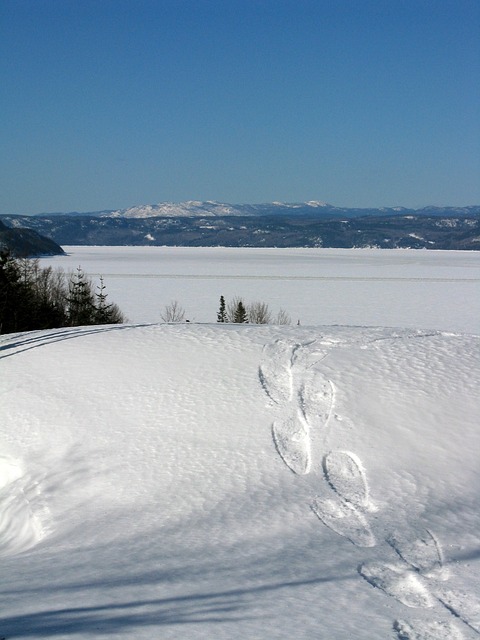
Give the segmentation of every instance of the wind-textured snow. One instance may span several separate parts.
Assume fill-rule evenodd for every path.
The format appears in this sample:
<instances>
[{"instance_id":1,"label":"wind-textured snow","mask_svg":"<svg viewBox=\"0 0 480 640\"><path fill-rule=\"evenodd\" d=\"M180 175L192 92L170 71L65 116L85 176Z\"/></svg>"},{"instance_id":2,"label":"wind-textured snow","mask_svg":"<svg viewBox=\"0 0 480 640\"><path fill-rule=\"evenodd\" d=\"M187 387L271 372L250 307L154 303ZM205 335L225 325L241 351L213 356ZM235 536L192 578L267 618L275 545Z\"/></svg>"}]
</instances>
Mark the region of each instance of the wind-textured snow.
<instances>
[{"instance_id":1,"label":"wind-textured snow","mask_svg":"<svg viewBox=\"0 0 480 640\"><path fill-rule=\"evenodd\" d=\"M62 329L1 336L2 400L0 407L0 505L1 595L0 638L182 639L473 640L480 635L479 572L480 489L479 459L479 336L451 332L385 328L144 324Z\"/></svg>"}]
</instances>

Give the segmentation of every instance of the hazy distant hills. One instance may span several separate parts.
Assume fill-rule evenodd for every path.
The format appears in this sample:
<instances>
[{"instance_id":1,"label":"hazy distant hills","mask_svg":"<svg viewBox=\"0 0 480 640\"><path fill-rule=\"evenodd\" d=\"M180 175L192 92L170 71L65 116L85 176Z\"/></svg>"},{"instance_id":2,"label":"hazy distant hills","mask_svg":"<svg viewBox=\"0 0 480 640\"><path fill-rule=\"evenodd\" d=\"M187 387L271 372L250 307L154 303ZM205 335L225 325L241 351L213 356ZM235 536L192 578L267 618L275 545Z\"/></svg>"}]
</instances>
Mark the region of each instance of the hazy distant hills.
<instances>
[{"instance_id":1,"label":"hazy distant hills","mask_svg":"<svg viewBox=\"0 0 480 640\"><path fill-rule=\"evenodd\" d=\"M343 208L315 201L301 203L229 204L214 202L189 201L182 203L164 203L138 206L120 210L108 210L85 213L72 212L68 213L40 214L33 216L9 215L0 217L10 228L28 227L62 245L116 245L268 247L320 247L345 248L360 247L480 250L480 206L454 207L428 207L417 210L399 207L370 209L360 208Z\"/></svg>"}]
</instances>

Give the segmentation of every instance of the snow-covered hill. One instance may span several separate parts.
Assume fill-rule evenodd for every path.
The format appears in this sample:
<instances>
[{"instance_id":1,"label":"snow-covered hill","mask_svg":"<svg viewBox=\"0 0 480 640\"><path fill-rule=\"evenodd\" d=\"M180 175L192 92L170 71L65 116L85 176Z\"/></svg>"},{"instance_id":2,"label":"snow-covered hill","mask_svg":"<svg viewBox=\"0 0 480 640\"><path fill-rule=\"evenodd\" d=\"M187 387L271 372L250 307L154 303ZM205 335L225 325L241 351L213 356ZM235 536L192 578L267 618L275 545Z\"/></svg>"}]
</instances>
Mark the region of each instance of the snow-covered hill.
<instances>
[{"instance_id":1,"label":"snow-covered hill","mask_svg":"<svg viewBox=\"0 0 480 640\"><path fill-rule=\"evenodd\" d=\"M480 631L479 531L480 527L479 337L451 333L356 327L277 327L187 324L90 327L1 336L2 400L0 407L0 514L1 590L0 638L224 639L443 640L478 638Z\"/></svg>"},{"instance_id":2,"label":"snow-covered hill","mask_svg":"<svg viewBox=\"0 0 480 640\"><path fill-rule=\"evenodd\" d=\"M166 202L157 204L141 205L119 210L105 212L100 215L104 217L141 218L158 217L207 217L272 215L289 213L294 214L300 210L314 215L319 208L326 208L330 211L336 208L321 202L311 201L304 203L293 204L277 202L265 204L229 204L212 201L188 201L179 203Z\"/></svg>"},{"instance_id":3,"label":"snow-covered hill","mask_svg":"<svg viewBox=\"0 0 480 640\"><path fill-rule=\"evenodd\" d=\"M418 210L401 207L361 208L349 208L336 206L320 201L312 200L307 202L289 203L276 201L271 203L249 204L232 204L213 201L188 201L179 203L167 202L156 204L134 206L126 209L111 210L97 213L102 217L125 218L176 217L185 217L276 216L282 216L314 218L353 218L365 216L378 216L406 214L415 214L428 216L468 216L478 214L480 210L479 206L461 207L428 207Z\"/></svg>"},{"instance_id":4,"label":"snow-covered hill","mask_svg":"<svg viewBox=\"0 0 480 640\"><path fill-rule=\"evenodd\" d=\"M187 201L180 203L166 202L157 204L141 205L109 212L103 215L109 217L140 218L157 217L174 217L197 216L204 217L238 215L235 206L231 205L214 202Z\"/></svg>"}]
</instances>

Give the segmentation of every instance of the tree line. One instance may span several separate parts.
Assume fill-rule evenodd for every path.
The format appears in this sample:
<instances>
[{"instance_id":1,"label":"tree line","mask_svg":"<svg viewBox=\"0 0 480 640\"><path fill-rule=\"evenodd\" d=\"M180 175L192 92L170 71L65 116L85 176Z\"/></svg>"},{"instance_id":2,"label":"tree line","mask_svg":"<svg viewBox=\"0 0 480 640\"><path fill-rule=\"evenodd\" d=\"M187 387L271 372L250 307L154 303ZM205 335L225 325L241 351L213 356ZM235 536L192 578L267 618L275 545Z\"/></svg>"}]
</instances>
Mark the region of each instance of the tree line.
<instances>
[{"instance_id":1,"label":"tree line","mask_svg":"<svg viewBox=\"0 0 480 640\"><path fill-rule=\"evenodd\" d=\"M223 294L220 298L219 309L217 313L217 322L224 323L276 324L281 325L291 324L291 318L285 310L280 309L276 315L271 312L267 303L258 301L249 303L245 303L242 297L236 296L227 303ZM173 300L170 304L166 305L161 315L162 322L173 323L190 322L184 318L186 313L184 309L177 300Z\"/></svg>"},{"instance_id":2,"label":"tree line","mask_svg":"<svg viewBox=\"0 0 480 640\"><path fill-rule=\"evenodd\" d=\"M116 304L107 301L106 287L101 275L99 279L99 283L95 285L79 266L75 272L65 274L61 269L54 270L52 267L40 268L38 259L16 258L6 251L0 253L0 334L62 327L121 323L127 321ZM238 296L227 302L222 294L217 315L217 323L279 324L291 324L289 314L282 309L274 315L265 302L255 302L247 303ZM176 300L165 307L161 317L162 321L170 323L189 322L185 318L185 311Z\"/></svg>"},{"instance_id":3,"label":"tree line","mask_svg":"<svg viewBox=\"0 0 480 640\"><path fill-rule=\"evenodd\" d=\"M243 323L258 324L291 324L291 318L285 310L280 309L275 316L271 311L267 303L260 301L245 303L241 297L235 297L230 301L227 304L223 295L220 298L219 309L217 315L217 322Z\"/></svg>"},{"instance_id":4,"label":"tree line","mask_svg":"<svg viewBox=\"0 0 480 640\"><path fill-rule=\"evenodd\" d=\"M61 327L103 324L116 324L126 321L117 304L107 301L106 287L102 276L96 286L79 266L74 273L66 274L61 270L54 270L50 267L41 268L37 259L15 258L8 252L0 252L0 334Z\"/></svg>"}]
</instances>

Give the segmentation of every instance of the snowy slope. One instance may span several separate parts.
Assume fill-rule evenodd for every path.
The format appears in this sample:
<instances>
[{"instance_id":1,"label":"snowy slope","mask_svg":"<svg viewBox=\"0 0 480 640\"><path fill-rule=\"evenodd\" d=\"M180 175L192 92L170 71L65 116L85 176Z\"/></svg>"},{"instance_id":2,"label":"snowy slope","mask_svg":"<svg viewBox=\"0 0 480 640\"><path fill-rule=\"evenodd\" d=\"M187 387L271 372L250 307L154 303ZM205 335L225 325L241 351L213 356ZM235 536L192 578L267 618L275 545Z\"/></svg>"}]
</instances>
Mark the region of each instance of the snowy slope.
<instances>
[{"instance_id":1,"label":"snowy slope","mask_svg":"<svg viewBox=\"0 0 480 640\"><path fill-rule=\"evenodd\" d=\"M165 217L206 216L219 216L240 215L235 206L211 201L204 202L198 201L187 201L180 203L166 202L157 204L143 205L107 212L103 217L142 218L146 218L158 216Z\"/></svg>"},{"instance_id":2,"label":"snowy slope","mask_svg":"<svg viewBox=\"0 0 480 640\"><path fill-rule=\"evenodd\" d=\"M160 217L186 217L245 216L279 215L283 216L336 217L349 218L368 215L382 216L396 214L414 214L436 216L469 216L478 214L479 206L453 207L425 207L421 209L408 209L404 207L356 208L339 207L328 203L316 200L309 201L292 203L276 201L272 202L252 204L235 204L212 201L163 202L156 204L150 204L138 205L124 209L97 211L91 213L105 217L139 218ZM74 212L66 215L80 215Z\"/></svg>"},{"instance_id":3,"label":"snowy slope","mask_svg":"<svg viewBox=\"0 0 480 640\"><path fill-rule=\"evenodd\" d=\"M480 635L479 531L480 527L479 337L449 333L357 327L260 327L191 324L75 328L0 337L1 376L0 433L0 529L1 595L0 638L240 639L419 640L475 639Z\"/></svg>"},{"instance_id":4,"label":"snowy slope","mask_svg":"<svg viewBox=\"0 0 480 640\"><path fill-rule=\"evenodd\" d=\"M101 212L102 217L143 218L156 217L187 217L244 216L285 214L290 212L294 214L299 210L316 214L320 208L328 208L330 212L336 212L338 208L319 201L310 201L302 203L288 203L278 202L259 204L231 204L212 201L186 201L181 203L165 202L156 204L140 205L124 209Z\"/></svg>"}]
</instances>

